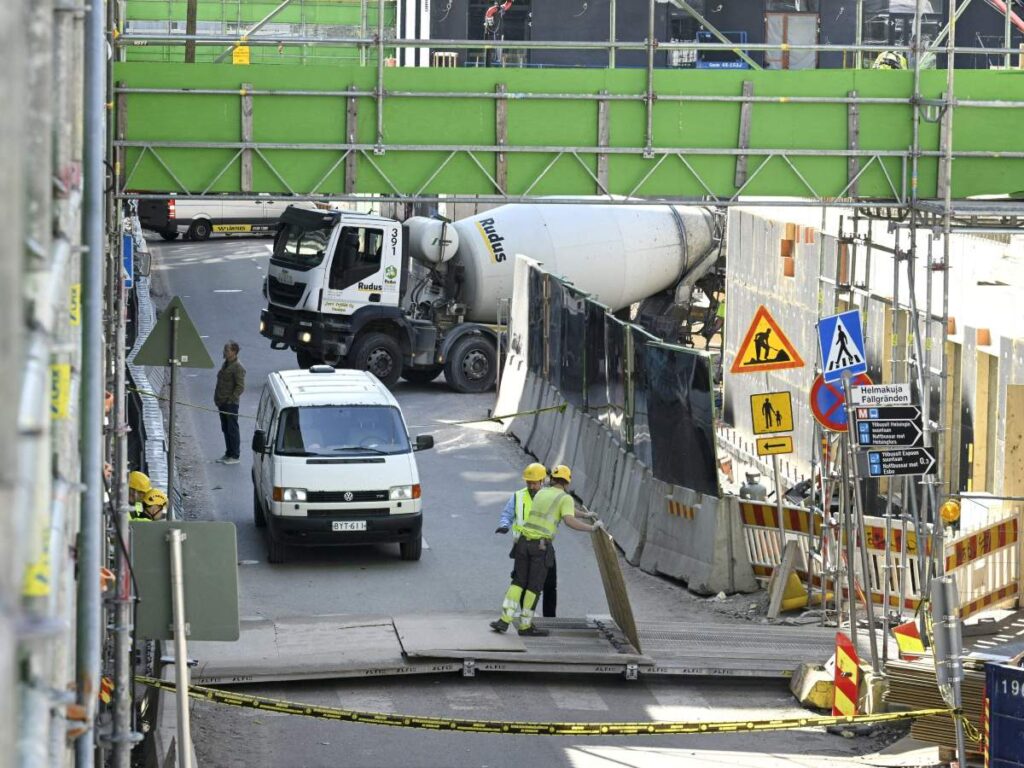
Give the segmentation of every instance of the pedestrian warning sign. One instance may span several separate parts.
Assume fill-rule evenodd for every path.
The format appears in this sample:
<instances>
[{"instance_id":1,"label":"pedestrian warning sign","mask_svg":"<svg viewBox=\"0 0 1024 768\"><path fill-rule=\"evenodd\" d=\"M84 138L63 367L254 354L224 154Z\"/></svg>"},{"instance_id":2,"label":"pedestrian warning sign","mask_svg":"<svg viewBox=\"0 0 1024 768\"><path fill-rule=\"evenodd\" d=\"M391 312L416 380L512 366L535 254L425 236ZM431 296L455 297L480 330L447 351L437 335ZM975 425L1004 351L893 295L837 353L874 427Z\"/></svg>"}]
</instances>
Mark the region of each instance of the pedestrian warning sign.
<instances>
[{"instance_id":1,"label":"pedestrian warning sign","mask_svg":"<svg viewBox=\"0 0 1024 768\"><path fill-rule=\"evenodd\" d=\"M804 367L804 363L788 338L768 311L762 304L758 309L739 349L730 371L732 373L751 373Z\"/></svg>"},{"instance_id":2,"label":"pedestrian warning sign","mask_svg":"<svg viewBox=\"0 0 1024 768\"><path fill-rule=\"evenodd\" d=\"M754 394L750 396L753 433L759 435L794 431L791 393L787 391Z\"/></svg>"},{"instance_id":3,"label":"pedestrian warning sign","mask_svg":"<svg viewBox=\"0 0 1024 768\"><path fill-rule=\"evenodd\" d=\"M844 372L854 375L866 372L867 368L865 357L860 315L859 310L852 310L839 314L822 318L818 323L819 341L823 363L823 377L825 382L833 382L841 379Z\"/></svg>"}]
</instances>

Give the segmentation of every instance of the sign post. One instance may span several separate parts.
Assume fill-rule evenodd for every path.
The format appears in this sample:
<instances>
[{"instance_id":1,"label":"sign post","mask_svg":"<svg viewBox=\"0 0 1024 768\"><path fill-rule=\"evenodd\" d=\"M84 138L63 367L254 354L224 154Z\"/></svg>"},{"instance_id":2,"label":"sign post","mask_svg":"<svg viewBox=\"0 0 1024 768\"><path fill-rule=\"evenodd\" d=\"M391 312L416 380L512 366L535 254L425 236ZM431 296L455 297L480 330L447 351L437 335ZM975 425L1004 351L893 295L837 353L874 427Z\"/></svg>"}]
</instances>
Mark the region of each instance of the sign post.
<instances>
[{"instance_id":1,"label":"sign post","mask_svg":"<svg viewBox=\"0 0 1024 768\"><path fill-rule=\"evenodd\" d=\"M752 426L755 435L769 434L792 431L794 427L791 392L786 391L780 392L768 392L751 395L750 399ZM776 492L776 506L780 536L780 559L786 546L786 538L784 518L784 508L781 487L781 474L779 465L778 454L792 452L792 437L787 435L777 438L756 440L758 455L770 455L772 460L773 476Z\"/></svg>"},{"instance_id":2,"label":"sign post","mask_svg":"<svg viewBox=\"0 0 1024 768\"><path fill-rule=\"evenodd\" d=\"M139 365L170 367L170 400L168 410L168 486L166 490L168 498L168 519L174 519L173 496L175 453L175 435L178 369L182 367L203 368L213 368L214 364L205 347L180 298L175 296L160 315L151 333L135 357L133 362Z\"/></svg>"},{"instance_id":3,"label":"sign post","mask_svg":"<svg viewBox=\"0 0 1024 768\"><path fill-rule=\"evenodd\" d=\"M190 730L190 713L188 703L188 676L187 633L185 617L184 586L182 547L186 534L180 528L171 528L167 533L170 550L170 568L173 622L177 728L177 752L179 768L192 768L191 756L192 744Z\"/></svg>"}]
</instances>

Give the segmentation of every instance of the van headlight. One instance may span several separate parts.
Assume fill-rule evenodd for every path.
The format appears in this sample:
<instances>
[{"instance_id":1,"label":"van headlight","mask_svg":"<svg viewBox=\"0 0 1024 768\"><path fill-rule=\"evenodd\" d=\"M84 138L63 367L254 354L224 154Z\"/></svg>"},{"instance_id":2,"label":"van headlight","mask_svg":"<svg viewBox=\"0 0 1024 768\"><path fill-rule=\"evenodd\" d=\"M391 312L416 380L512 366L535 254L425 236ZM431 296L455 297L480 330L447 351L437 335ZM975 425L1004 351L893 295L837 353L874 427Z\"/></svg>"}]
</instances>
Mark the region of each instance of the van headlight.
<instances>
[{"instance_id":1,"label":"van headlight","mask_svg":"<svg viewBox=\"0 0 1024 768\"><path fill-rule=\"evenodd\" d=\"M274 487L272 497L275 502L304 502L307 498L307 493L305 489L297 488L290 488Z\"/></svg>"},{"instance_id":2,"label":"van headlight","mask_svg":"<svg viewBox=\"0 0 1024 768\"><path fill-rule=\"evenodd\" d=\"M420 498L421 493L420 484L413 485L395 486L390 488L390 500L410 500Z\"/></svg>"},{"instance_id":3,"label":"van headlight","mask_svg":"<svg viewBox=\"0 0 1024 768\"><path fill-rule=\"evenodd\" d=\"M312 333L308 331L305 331L299 334L299 341L302 343L310 343L312 340Z\"/></svg>"}]
</instances>

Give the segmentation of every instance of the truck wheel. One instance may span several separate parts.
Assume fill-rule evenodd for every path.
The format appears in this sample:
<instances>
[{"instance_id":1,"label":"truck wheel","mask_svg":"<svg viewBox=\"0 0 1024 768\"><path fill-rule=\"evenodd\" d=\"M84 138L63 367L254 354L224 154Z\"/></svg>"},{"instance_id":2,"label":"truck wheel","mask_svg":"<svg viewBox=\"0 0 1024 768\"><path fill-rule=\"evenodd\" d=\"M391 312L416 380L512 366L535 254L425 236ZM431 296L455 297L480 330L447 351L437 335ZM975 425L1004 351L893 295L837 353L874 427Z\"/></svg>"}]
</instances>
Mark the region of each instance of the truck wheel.
<instances>
[{"instance_id":1,"label":"truck wheel","mask_svg":"<svg viewBox=\"0 0 1024 768\"><path fill-rule=\"evenodd\" d=\"M160 233L161 237L166 241L174 241L179 237L179 233L176 231L165 231Z\"/></svg>"},{"instance_id":2,"label":"truck wheel","mask_svg":"<svg viewBox=\"0 0 1024 768\"><path fill-rule=\"evenodd\" d=\"M489 338L479 335L471 335L458 340L449 354L445 367L445 376L450 386L460 393L479 393L493 388L496 378L496 351L493 343Z\"/></svg>"},{"instance_id":3,"label":"truck wheel","mask_svg":"<svg viewBox=\"0 0 1024 768\"><path fill-rule=\"evenodd\" d=\"M362 337L356 345L349 359L350 367L371 372L386 386L390 389L397 383L402 369L402 353L398 342L388 334L380 332L371 332Z\"/></svg>"},{"instance_id":4,"label":"truck wheel","mask_svg":"<svg viewBox=\"0 0 1024 768\"><path fill-rule=\"evenodd\" d=\"M405 561L417 561L421 559L422 547L422 535L417 535L415 539L400 543L400 547L401 559Z\"/></svg>"},{"instance_id":5,"label":"truck wheel","mask_svg":"<svg viewBox=\"0 0 1024 768\"><path fill-rule=\"evenodd\" d=\"M265 515L262 508L257 490L254 487L253 500L253 510L254 524L256 528L265 528L267 524Z\"/></svg>"},{"instance_id":6,"label":"truck wheel","mask_svg":"<svg viewBox=\"0 0 1024 768\"><path fill-rule=\"evenodd\" d=\"M267 531L268 561L273 564L280 564L285 562L286 548L284 543L276 539L271 531Z\"/></svg>"},{"instance_id":7,"label":"truck wheel","mask_svg":"<svg viewBox=\"0 0 1024 768\"><path fill-rule=\"evenodd\" d=\"M322 359L305 349L296 350L296 358L298 366L303 369L308 369L313 365L319 364L323 362Z\"/></svg>"},{"instance_id":8,"label":"truck wheel","mask_svg":"<svg viewBox=\"0 0 1024 768\"><path fill-rule=\"evenodd\" d=\"M188 231L188 239L195 241L204 241L210 238L212 230L210 223L202 218L192 223Z\"/></svg>"},{"instance_id":9,"label":"truck wheel","mask_svg":"<svg viewBox=\"0 0 1024 768\"><path fill-rule=\"evenodd\" d=\"M433 381L442 373L443 366L434 366L436 367L417 369L404 369L402 373L402 378L411 383L423 385L428 384Z\"/></svg>"}]
</instances>

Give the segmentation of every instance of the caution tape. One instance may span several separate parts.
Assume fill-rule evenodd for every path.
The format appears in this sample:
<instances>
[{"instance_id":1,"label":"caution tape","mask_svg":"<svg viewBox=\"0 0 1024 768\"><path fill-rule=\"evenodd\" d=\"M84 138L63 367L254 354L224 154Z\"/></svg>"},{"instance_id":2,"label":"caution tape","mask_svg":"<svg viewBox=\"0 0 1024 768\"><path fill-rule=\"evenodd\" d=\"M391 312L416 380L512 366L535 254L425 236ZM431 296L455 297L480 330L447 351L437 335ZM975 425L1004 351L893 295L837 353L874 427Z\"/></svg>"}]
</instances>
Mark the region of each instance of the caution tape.
<instances>
[{"instance_id":1,"label":"caution tape","mask_svg":"<svg viewBox=\"0 0 1024 768\"><path fill-rule=\"evenodd\" d=\"M358 711L339 708L298 703L279 699L244 694L201 686L189 686L189 694L192 698L233 706L285 714L372 725L480 733L500 733L513 735L562 736L568 735L621 736L720 733L780 730L853 724L867 724L908 720L926 716L960 714L954 710L938 708L854 716L834 716L712 722L663 721L635 722L545 722L459 719ZM146 676L136 676L137 682L158 689L169 691L177 690L174 683Z\"/></svg>"}]
</instances>

